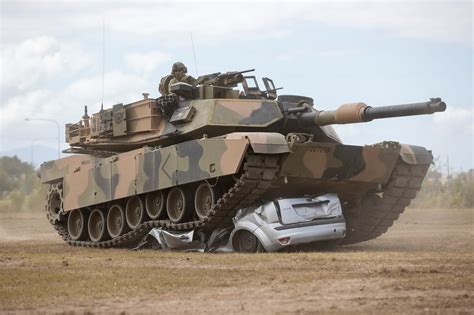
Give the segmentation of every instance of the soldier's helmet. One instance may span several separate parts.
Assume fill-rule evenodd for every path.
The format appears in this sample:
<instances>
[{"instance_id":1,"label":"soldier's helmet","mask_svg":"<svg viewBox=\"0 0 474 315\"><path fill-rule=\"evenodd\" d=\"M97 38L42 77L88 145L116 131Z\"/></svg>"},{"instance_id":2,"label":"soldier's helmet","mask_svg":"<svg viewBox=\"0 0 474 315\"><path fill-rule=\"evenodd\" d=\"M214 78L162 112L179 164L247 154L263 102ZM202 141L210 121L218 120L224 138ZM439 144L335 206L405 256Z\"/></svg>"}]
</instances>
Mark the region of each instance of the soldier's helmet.
<instances>
[{"instance_id":1,"label":"soldier's helmet","mask_svg":"<svg viewBox=\"0 0 474 315\"><path fill-rule=\"evenodd\" d=\"M187 73L187 69L185 65L181 62L177 62L172 65L172 74L175 74L177 71L182 70L182 71L185 75Z\"/></svg>"}]
</instances>

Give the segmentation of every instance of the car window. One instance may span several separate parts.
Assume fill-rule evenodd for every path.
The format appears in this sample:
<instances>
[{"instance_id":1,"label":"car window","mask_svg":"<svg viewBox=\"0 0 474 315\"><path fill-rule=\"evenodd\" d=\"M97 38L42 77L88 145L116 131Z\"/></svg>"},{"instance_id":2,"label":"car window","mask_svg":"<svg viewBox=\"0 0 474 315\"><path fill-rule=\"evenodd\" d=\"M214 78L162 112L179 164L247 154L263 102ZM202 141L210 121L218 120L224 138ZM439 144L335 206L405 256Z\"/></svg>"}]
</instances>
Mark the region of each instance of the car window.
<instances>
[{"instance_id":1,"label":"car window","mask_svg":"<svg viewBox=\"0 0 474 315\"><path fill-rule=\"evenodd\" d=\"M275 206L273 202L269 202L262 206L262 214L261 212L262 219L263 219L268 223L275 223L279 222L278 214Z\"/></svg>"}]
</instances>

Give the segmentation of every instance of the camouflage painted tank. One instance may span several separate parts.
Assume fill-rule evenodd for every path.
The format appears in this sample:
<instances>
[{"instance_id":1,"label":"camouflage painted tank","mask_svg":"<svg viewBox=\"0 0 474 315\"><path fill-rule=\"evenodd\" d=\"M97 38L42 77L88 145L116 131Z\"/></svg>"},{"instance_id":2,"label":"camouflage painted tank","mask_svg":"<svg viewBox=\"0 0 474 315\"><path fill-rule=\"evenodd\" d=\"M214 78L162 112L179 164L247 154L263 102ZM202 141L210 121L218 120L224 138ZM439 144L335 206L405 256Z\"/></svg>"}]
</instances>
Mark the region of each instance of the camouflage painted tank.
<instances>
[{"instance_id":1,"label":"camouflage painted tank","mask_svg":"<svg viewBox=\"0 0 474 315\"><path fill-rule=\"evenodd\" d=\"M360 146L343 144L331 125L366 122L374 119L432 113L445 110L446 104L439 99L432 99L428 102L382 107L370 107L363 103L346 104L333 111L316 110L310 97L286 95L277 96L273 81L264 77L265 90L260 90L254 76L243 76L243 72L221 73L198 77L196 86L180 82L167 88L168 77L163 78L160 90L165 95L154 100L145 93L142 100L127 105L119 104L89 116L87 110L79 123L66 125L66 139L70 146L66 152L75 154L41 165L41 179L49 188L46 200L46 210L49 220L70 245L102 247L133 246L154 226L172 230L200 229L203 238L216 228L230 225L237 210L273 198L336 193L342 202L348 227L347 235L343 242L349 244L376 238L388 229L414 198L432 161L432 153L422 147L389 142ZM241 83L242 91L235 87Z\"/></svg>"}]
</instances>

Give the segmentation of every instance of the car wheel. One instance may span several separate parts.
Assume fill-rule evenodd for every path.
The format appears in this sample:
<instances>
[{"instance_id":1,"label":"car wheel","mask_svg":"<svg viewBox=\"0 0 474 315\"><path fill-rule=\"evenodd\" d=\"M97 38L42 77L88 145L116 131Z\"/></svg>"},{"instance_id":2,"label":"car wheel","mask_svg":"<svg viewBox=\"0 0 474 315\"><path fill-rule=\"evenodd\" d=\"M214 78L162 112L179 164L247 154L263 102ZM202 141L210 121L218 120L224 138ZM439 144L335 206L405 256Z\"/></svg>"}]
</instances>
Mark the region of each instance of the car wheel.
<instances>
[{"instance_id":1,"label":"car wheel","mask_svg":"<svg viewBox=\"0 0 474 315\"><path fill-rule=\"evenodd\" d=\"M246 253L250 253L263 252L264 251L263 247L260 242L255 235L248 231L241 231L237 234L236 239L236 249L240 252Z\"/></svg>"}]
</instances>

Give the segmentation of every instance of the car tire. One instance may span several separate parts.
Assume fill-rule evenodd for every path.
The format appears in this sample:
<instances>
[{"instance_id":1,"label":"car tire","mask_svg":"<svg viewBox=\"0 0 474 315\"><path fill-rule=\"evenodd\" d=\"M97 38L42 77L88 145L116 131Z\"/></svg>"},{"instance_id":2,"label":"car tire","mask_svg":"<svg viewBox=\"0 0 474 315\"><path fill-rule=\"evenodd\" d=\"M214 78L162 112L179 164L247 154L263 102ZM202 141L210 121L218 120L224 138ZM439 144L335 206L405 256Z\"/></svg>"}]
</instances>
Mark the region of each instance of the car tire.
<instances>
[{"instance_id":1,"label":"car tire","mask_svg":"<svg viewBox=\"0 0 474 315\"><path fill-rule=\"evenodd\" d=\"M250 232L245 230L241 230L243 231L238 232L234 240L234 247L238 252L247 253L253 253L264 252L264 249L260 242L256 236Z\"/></svg>"}]
</instances>

